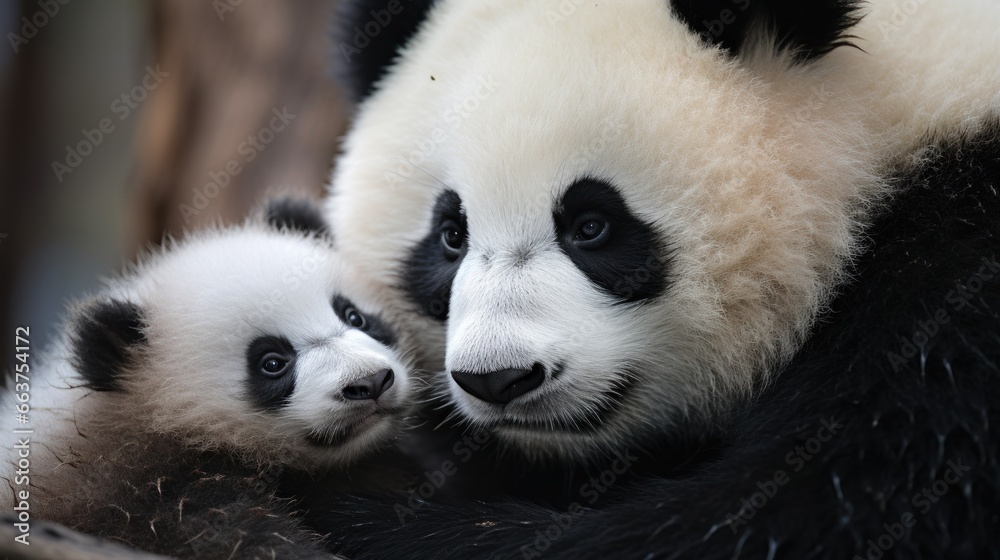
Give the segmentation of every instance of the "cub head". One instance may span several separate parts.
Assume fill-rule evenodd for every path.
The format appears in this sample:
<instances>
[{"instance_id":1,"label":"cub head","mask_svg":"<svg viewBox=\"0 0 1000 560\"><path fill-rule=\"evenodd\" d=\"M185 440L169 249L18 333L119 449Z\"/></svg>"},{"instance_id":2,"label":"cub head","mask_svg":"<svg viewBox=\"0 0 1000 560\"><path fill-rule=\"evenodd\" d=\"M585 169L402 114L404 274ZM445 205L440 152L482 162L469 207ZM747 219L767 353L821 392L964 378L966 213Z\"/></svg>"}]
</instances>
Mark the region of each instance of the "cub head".
<instances>
[{"instance_id":1,"label":"cub head","mask_svg":"<svg viewBox=\"0 0 1000 560\"><path fill-rule=\"evenodd\" d=\"M434 3L421 26L386 24L375 41L400 40L400 48L374 72L368 53L385 53L386 45L345 61L363 101L334 176L328 210L343 257L376 281L389 300L408 302L425 349L441 349L443 369L438 389L466 420L495 429L502 438L536 454L578 457L710 419L766 381L768 373L797 347L850 255L858 199L872 184L849 116L860 110L838 103L827 94L825 55L848 40L849 27L858 19L857 2L720 1L525 2L479 3L454 0ZM346 27L363 30L371 9L362 11Z\"/></svg>"},{"instance_id":2,"label":"cub head","mask_svg":"<svg viewBox=\"0 0 1000 560\"><path fill-rule=\"evenodd\" d=\"M179 437L198 447L225 450L250 459L315 468L348 462L392 436L407 408L411 386L408 364L399 356L397 335L380 314L380 306L364 294L364 285L343 266L325 234L305 231L320 223L318 213L304 213L304 205L272 205L266 223L253 221L242 226L199 233L146 260L99 295L75 307L70 323L72 363L86 385L105 394L152 434Z\"/></svg>"}]
</instances>

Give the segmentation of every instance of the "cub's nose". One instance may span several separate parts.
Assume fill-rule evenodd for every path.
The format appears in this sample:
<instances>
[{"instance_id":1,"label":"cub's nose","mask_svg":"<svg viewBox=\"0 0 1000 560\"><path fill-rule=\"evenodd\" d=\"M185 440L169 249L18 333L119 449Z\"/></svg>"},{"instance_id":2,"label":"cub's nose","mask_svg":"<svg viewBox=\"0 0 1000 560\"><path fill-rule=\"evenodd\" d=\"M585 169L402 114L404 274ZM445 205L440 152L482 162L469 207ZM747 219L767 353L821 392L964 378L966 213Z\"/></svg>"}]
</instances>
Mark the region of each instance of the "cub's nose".
<instances>
[{"instance_id":1,"label":"cub's nose","mask_svg":"<svg viewBox=\"0 0 1000 560\"><path fill-rule=\"evenodd\" d=\"M375 400L389 389L392 385L394 381L394 372L390 369L384 369L363 378L353 382L343 389L343 396L349 400Z\"/></svg>"},{"instance_id":2,"label":"cub's nose","mask_svg":"<svg viewBox=\"0 0 1000 560\"><path fill-rule=\"evenodd\" d=\"M504 405L519 397L532 391L541 385L545 377L544 366L537 363L530 369L506 369L489 372L476 373L461 371L453 371L452 376L456 383L466 392L480 399L490 403Z\"/></svg>"}]
</instances>

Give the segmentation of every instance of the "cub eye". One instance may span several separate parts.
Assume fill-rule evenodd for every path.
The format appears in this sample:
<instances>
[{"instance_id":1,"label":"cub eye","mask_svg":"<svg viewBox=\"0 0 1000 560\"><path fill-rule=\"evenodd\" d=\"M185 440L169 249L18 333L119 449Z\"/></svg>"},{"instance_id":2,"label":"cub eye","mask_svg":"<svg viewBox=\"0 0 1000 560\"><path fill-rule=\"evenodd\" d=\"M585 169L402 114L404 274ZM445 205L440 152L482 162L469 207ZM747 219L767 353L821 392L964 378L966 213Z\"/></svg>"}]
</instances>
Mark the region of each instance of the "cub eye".
<instances>
[{"instance_id":1,"label":"cub eye","mask_svg":"<svg viewBox=\"0 0 1000 560\"><path fill-rule=\"evenodd\" d=\"M275 379L282 377L288 368L289 362L284 356L276 353L269 353L262 358L260 364L260 370L263 375Z\"/></svg>"},{"instance_id":2,"label":"cub eye","mask_svg":"<svg viewBox=\"0 0 1000 560\"><path fill-rule=\"evenodd\" d=\"M455 221L449 220L442 224L440 229L441 233L441 241L446 257L454 260L460 256L465 244L465 237L461 227Z\"/></svg>"},{"instance_id":3,"label":"cub eye","mask_svg":"<svg viewBox=\"0 0 1000 560\"><path fill-rule=\"evenodd\" d=\"M354 308L349 306L344 312L344 316L347 323L352 327L362 329L366 328L366 321L363 315Z\"/></svg>"},{"instance_id":4,"label":"cub eye","mask_svg":"<svg viewBox=\"0 0 1000 560\"><path fill-rule=\"evenodd\" d=\"M610 225L604 217L596 213L587 213L577 219L575 229L574 227L573 241L578 247L586 249L592 249L600 247L608 240L610 233Z\"/></svg>"}]
</instances>

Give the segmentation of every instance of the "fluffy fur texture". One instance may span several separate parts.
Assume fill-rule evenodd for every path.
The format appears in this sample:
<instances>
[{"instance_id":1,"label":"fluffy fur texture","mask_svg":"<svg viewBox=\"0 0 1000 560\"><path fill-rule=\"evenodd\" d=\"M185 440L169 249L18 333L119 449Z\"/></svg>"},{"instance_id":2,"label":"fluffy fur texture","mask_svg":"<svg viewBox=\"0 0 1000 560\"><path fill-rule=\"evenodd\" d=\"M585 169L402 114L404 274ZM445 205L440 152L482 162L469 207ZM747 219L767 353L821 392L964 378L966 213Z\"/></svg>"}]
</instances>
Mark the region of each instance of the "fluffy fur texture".
<instances>
[{"instance_id":1,"label":"fluffy fur texture","mask_svg":"<svg viewBox=\"0 0 1000 560\"><path fill-rule=\"evenodd\" d=\"M903 557L996 557L997 454L998 337L998 114L1000 110L1000 4L989 0L945 2L702 2L631 0L616 2L437 2L413 40L385 34L399 56L361 106L332 183L328 209L346 260L374 280L398 317L421 335L422 359L445 364L436 384L457 417L535 458L564 458L567 471L599 472L628 447L641 459L631 481L612 484L586 512L563 516L582 493L578 479L557 469L524 480L528 502L488 497L496 479L483 477L487 501L442 503L443 490L414 505L414 496L315 499L310 523L334 533L334 550L377 556L562 557L803 558L882 557L884 547ZM589 181L606 185L584 197L574 195ZM647 226L656 232L656 244L637 234ZM335 531L350 517L352 532ZM620 241L622 250L599 254Z\"/></svg>"},{"instance_id":2,"label":"fluffy fur texture","mask_svg":"<svg viewBox=\"0 0 1000 560\"><path fill-rule=\"evenodd\" d=\"M423 314L417 325L427 359L434 360L444 325L426 311L435 303L409 298L406 264L423 238L437 234L433 210L442 192L455 191L467 226L467 248L450 287L445 370L486 372L544 364L549 375L540 388L501 408L468 395L447 375L440 377L442 392L466 420L497 428L504 438L537 454L582 457L622 441L637 441L717 416L753 393L797 350L859 247L859 227L886 193L885 169L927 143L927 135L969 126L998 106L1000 69L980 63L1000 40L1000 7L990 1L964 0L961 7L932 1L898 24L891 1L865 4L866 18L851 31L858 49L839 49L805 66L758 33L742 45L739 59L705 44L665 1L635 0L611 5L580 3L563 16L556 4L438 2L423 32L403 50L397 64L363 105L338 166L328 209L346 259L370 278L380 279L385 296ZM640 285L653 274L670 274L670 288L661 296L626 306L598 286L558 247L553 216L566 189L591 176L616 187L635 217L653 226L672 253L668 271L642 266L622 272L622 281ZM603 416L598 430L582 430L577 411L599 411L627 385L632 388L616 414ZM854 4L846 4L834 27L854 15ZM520 429L526 422L552 429Z\"/></svg>"},{"instance_id":3,"label":"fluffy fur texture","mask_svg":"<svg viewBox=\"0 0 1000 560\"><path fill-rule=\"evenodd\" d=\"M623 467L604 457L574 485L566 499L577 504L555 510L530 502L495 498L479 502L419 501L414 514L399 517L399 505L413 507L409 495L356 497L337 495L316 498L309 524L326 529L351 524L350 532L337 530L330 549L362 558L605 558L614 557L723 559L744 558L1000 558L1000 543L995 529L1000 520L1000 443L993 432L1000 419L1000 226L1000 127L996 121L976 136L948 140L925 151L893 179L898 191L870 228L865 251L851 270L853 277L823 316L810 340L768 388L721 426L722 436L682 470L647 468L657 457L635 452L636 463L598 495L593 479L601 480L601 470Z\"/></svg>"},{"instance_id":4,"label":"fluffy fur texture","mask_svg":"<svg viewBox=\"0 0 1000 560\"><path fill-rule=\"evenodd\" d=\"M341 468L388 441L400 424L411 388L408 366L394 349L374 339L393 340L374 312L380 308L341 264L325 236L284 228L280 230L255 220L238 227L200 232L147 258L95 296L71 308L63 342L32 374L30 502L32 516L152 551L187 557L320 557L319 537L300 526L291 503L274 495L279 477L300 471L317 473ZM4 470L4 501L12 505L11 491L26 489L9 462ZM276 220L288 226L302 213ZM302 206L272 206L271 219L282 209ZM3 422L13 422L13 411L6 410ZM13 395L4 395L3 404L14 403Z\"/></svg>"}]
</instances>

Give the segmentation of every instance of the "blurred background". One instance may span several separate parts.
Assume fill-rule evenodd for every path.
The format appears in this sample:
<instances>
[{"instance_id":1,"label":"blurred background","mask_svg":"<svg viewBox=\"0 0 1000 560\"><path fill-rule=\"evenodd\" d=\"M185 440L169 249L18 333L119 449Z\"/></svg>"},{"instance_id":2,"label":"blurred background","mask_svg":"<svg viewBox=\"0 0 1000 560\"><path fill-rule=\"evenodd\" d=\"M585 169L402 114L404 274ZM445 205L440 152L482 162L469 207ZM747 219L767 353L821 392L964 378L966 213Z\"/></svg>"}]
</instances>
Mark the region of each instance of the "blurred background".
<instances>
[{"instance_id":1,"label":"blurred background","mask_svg":"<svg viewBox=\"0 0 1000 560\"><path fill-rule=\"evenodd\" d=\"M330 26L335 0L270 1L266 0L0 0L0 26L6 42L0 48L0 263L0 320L5 328L0 354L5 370L13 365L14 328L30 326L33 358L54 338L66 301L99 288L102 276L110 275L166 234L175 235L219 221L237 223L266 196L291 192L320 195L329 176L350 108L331 76Z\"/></svg>"}]
</instances>

